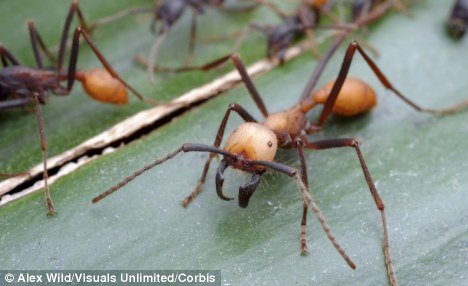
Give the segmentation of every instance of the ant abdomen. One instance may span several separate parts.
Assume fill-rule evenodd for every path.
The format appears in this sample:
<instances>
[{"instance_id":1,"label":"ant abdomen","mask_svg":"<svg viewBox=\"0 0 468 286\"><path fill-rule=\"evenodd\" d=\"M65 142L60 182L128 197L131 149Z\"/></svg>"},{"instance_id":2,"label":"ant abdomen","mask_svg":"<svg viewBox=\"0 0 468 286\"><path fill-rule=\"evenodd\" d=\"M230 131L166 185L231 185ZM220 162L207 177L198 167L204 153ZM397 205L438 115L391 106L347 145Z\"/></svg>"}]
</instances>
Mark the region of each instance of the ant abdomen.
<instances>
[{"instance_id":1,"label":"ant abdomen","mask_svg":"<svg viewBox=\"0 0 468 286\"><path fill-rule=\"evenodd\" d=\"M354 77L347 77L339 93L332 111L335 114L342 116L353 116L367 112L373 108L377 103L375 92L366 82ZM335 81L330 81L322 88L316 91L312 96L313 102L320 104L324 104L327 100Z\"/></svg>"},{"instance_id":2,"label":"ant abdomen","mask_svg":"<svg viewBox=\"0 0 468 286\"><path fill-rule=\"evenodd\" d=\"M110 73L103 69L98 68L94 68L86 71L81 71L76 73L76 78L81 81L84 89L88 95L97 101L114 104L121 105L125 105L128 101L128 95L127 88L120 81L113 77L112 77Z\"/></svg>"}]
</instances>

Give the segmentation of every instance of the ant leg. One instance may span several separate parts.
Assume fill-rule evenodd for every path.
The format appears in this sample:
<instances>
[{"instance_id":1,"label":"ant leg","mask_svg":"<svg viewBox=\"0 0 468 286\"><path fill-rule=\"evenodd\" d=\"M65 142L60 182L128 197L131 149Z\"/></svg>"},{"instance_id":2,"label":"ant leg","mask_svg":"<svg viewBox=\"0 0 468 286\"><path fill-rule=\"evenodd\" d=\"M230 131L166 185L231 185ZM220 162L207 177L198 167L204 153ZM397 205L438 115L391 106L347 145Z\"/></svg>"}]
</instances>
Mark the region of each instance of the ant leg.
<instances>
[{"instance_id":1,"label":"ant leg","mask_svg":"<svg viewBox=\"0 0 468 286\"><path fill-rule=\"evenodd\" d=\"M306 202L304 202L303 207L303 212L301 222L300 235L299 239L300 243L300 248L302 256L303 255L307 255L309 254L308 249L306 233L307 215L308 206L307 206ZM307 188L309 188L308 180L307 171L306 165L303 152L302 140L298 139L296 139L296 146L300 162L301 170L301 176L302 180Z\"/></svg>"},{"instance_id":2,"label":"ant leg","mask_svg":"<svg viewBox=\"0 0 468 286\"><path fill-rule=\"evenodd\" d=\"M255 4L253 5L258 5L263 6L269 9L280 18L283 20L284 20L291 16L281 10L277 5L266 0L254 0Z\"/></svg>"},{"instance_id":3,"label":"ant leg","mask_svg":"<svg viewBox=\"0 0 468 286\"><path fill-rule=\"evenodd\" d=\"M13 54L0 43L0 56L2 63L3 67L7 67L9 66L8 62L10 62L12 66L21 65L19 61L13 56Z\"/></svg>"},{"instance_id":4,"label":"ant leg","mask_svg":"<svg viewBox=\"0 0 468 286\"><path fill-rule=\"evenodd\" d=\"M265 118L269 115L269 114L263 101L252 80L245 67L245 66L242 61L238 55L233 55L232 60L241 77L241 78L250 94L259 109Z\"/></svg>"},{"instance_id":5,"label":"ant leg","mask_svg":"<svg viewBox=\"0 0 468 286\"><path fill-rule=\"evenodd\" d=\"M263 166L268 168L282 173L294 178L301 192L304 203L307 207L311 206L310 207L315 214L319 222L327 237L339 253L347 263L352 269L356 269L355 265L337 241L330 228L322 212L316 203L311 194L308 190L307 184L304 180L304 176L294 168L276 162L254 161L250 161L251 165L256 165Z\"/></svg>"},{"instance_id":6,"label":"ant leg","mask_svg":"<svg viewBox=\"0 0 468 286\"><path fill-rule=\"evenodd\" d=\"M318 80L324 69L326 65L333 55L338 48L345 39L347 35L347 31L344 31L338 35L330 46L325 54L323 54L321 58L317 64L315 69L308 82L300 98L300 102L308 99L318 81Z\"/></svg>"},{"instance_id":7,"label":"ant leg","mask_svg":"<svg viewBox=\"0 0 468 286\"><path fill-rule=\"evenodd\" d=\"M375 7L368 15L368 17L357 20L354 24L355 28L343 31L336 36L334 41L329 47L326 53L322 57L318 63L304 90L301 95L299 103L300 103L309 98L311 94L313 89L317 83L319 78L328 62L341 44L346 38L349 33L358 28L362 28L364 26L369 24L383 16L391 6L391 2L385 2Z\"/></svg>"},{"instance_id":8,"label":"ant leg","mask_svg":"<svg viewBox=\"0 0 468 286\"><path fill-rule=\"evenodd\" d=\"M191 27L189 43L189 52L187 56L184 61L183 66L186 66L190 64L193 58L194 53L195 49L195 44L197 32L197 21L198 11L195 9L193 9L192 14Z\"/></svg>"},{"instance_id":9,"label":"ant leg","mask_svg":"<svg viewBox=\"0 0 468 286\"><path fill-rule=\"evenodd\" d=\"M147 73L148 80L151 84L155 84L154 72L153 74L154 67L156 62L159 49L166 37L169 30L169 26L165 24L163 24L163 26L161 30L153 44L150 51L149 60L148 58Z\"/></svg>"},{"instance_id":10,"label":"ant leg","mask_svg":"<svg viewBox=\"0 0 468 286\"><path fill-rule=\"evenodd\" d=\"M18 98L20 99L15 99L3 101L0 102L0 110L4 110L12 108L23 107L32 101L28 98Z\"/></svg>"},{"instance_id":11,"label":"ant leg","mask_svg":"<svg viewBox=\"0 0 468 286\"><path fill-rule=\"evenodd\" d=\"M114 14L100 19L96 21L90 25L89 32L92 34L98 27L103 26L131 15L140 14L151 13L153 12L153 8L149 8L145 6L138 6L136 7L132 7L118 12Z\"/></svg>"},{"instance_id":12,"label":"ant leg","mask_svg":"<svg viewBox=\"0 0 468 286\"><path fill-rule=\"evenodd\" d=\"M385 258L385 262L389 279L390 279L391 285L396 286L397 282L394 272L389 248L388 228L387 226L386 217L384 209L385 209L384 205L378 193L360 149L358 141L354 139L338 139L309 142L304 139L304 147L308 149L315 150L321 150L334 148L347 147L351 147L355 149L366 181L372 196L379 211L380 211L383 230L383 239L382 246Z\"/></svg>"},{"instance_id":13,"label":"ant leg","mask_svg":"<svg viewBox=\"0 0 468 286\"><path fill-rule=\"evenodd\" d=\"M59 77L62 69L65 53L68 35L73 17L76 12L77 12L78 8L78 1L74 0L71 5L67 16L65 21L60 42L58 55L56 68L57 74Z\"/></svg>"},{"instance_id":14,"label":"ant leg","mask_svg":"<svg viewBox=\"0 0 468 286\"><path fill-rule=\"evenodd\" d=\"M310 12L306 12L302 9L301 8L298 12L300 20L304 25L308 26L308 25L312 26L318 23L319 19L319 14L320 12L316 9L313 10L314 19L312 23L307 15ZM312 55L317 59L321 58L320 57L320 53L318 51L316 39L314 34L313 29L305 29L305 33L306 33L311 46Z\"/></svg>"},{"instance_id":15,"label":"ant leg","mask_svg":"<svg viewBox=\"0 0 468 286\"><path fill-rule=\"evenodd\" d=\"M76 66L78 57L79 39L81 34L87 43L93 51L96 56L110 75L116 79L120 82L142 101L150 103L154 103L155 102L144 97L122 79L120 77L116 71L112 67L105 58L81 27L75 28L75 30L70 58L69 62L68 75L67 74L68 80L66 92L72 89L75 80Z\"/></svg>"},{"instance_id":16,"label":"ant leg","mask_svg":"<svg viewBox=\"0 0 468 286\"><path fill-rule=\"evenodd\" d=\"M94 198L92 200L93 203L96 203L126 185L140 175L156 166L161 164L173 158L181 152L206 152L228 156L234 156L218 148L211 146L203 144L197 144L185 143L174 151L161 158L156 160L153 162L146 165L121 181L117 184L107 190Z\"/></svg>"},{"instance_id":17,"label":"ant leg","mask_svg":"<svg viewBox=\"0 0 468 286\"><path fill-rule=\"evenodd\" d=\"M43 69L43 65L42 58L39 51L39 46L41 49L49 59L52 62L56 64L55 59L45 44L38 32L33 21L29 19L28 24L28 28L30 36L31 43L36 61L37 65L39 69Z\"/></svg>"},{"instance_id":18,"label":"ant leg","mask_svg":"<svg viewBox=\"0 0 468 286\"><path fill-rule=\"evenodd\" d=\"M39 94L36 92L34 92L33 95L35 106L35 111L37 118L39 135L40 139L43 156L43 172L44 186L46 206L48 210L47 216L50 216L56 214L51 197L49 191L48 179L47 156L47 147L44 129L43 117L42 116L39 98Z\"/></svg>"},{"instance_id":19,"label":"ant leg","mask_svg":"<svg viewBox=\"0 0 468 286\"><path fill-rule=\"evenodd\" d=\"M347 50L340 70L337 78L333 86L323 109L317 125L322 126L331 113L333 107L340 91L344 83L356 51L358 51L380 81L384 87L390 90L402 100L416 110L416 111L430 113L441 115L450 114L465 108L468 107L468 100L463 101L460 103L444 109L431 109L423 108L406 97L392 85L375 63L366 53L356 41L352 41L349 45Z\"/></svg>"},{"instance_id":20,"label":"ant leg","mask_svg":"<svg viewBox=\"0 0 468 286\"><path fill-rule=\"evenodd\" d=\"M186 66L175 68L170 67L154 66L153 71L156 72L179 73L183 72L196 71L208 71L221 66L228 61L231 57L231 55L227 55L210 62L203 65L197 66ZM135 62L146 68L149 66L149 61L145 58L139 54L134 56Z\"/></svg>"},{"instance_id":21,"label":"ant leg","mask_svg":"<svg viewBox=\"0 0 468 286\"><path fill-rule=\"evenodd\" d=\"M225 130L231 111L235 111L237 113L247 122L257 122L243 107L235 103L229 104L229 106L224 116L218 129L216 137L213 146L217 148L221 145ZM185 199L181 201L182 206L187 207L198 195L201 191L206 179L207 174L212 160L216 154L211 154L205 163L202 174L196 187Z\"/></svg>"}]
</instances>

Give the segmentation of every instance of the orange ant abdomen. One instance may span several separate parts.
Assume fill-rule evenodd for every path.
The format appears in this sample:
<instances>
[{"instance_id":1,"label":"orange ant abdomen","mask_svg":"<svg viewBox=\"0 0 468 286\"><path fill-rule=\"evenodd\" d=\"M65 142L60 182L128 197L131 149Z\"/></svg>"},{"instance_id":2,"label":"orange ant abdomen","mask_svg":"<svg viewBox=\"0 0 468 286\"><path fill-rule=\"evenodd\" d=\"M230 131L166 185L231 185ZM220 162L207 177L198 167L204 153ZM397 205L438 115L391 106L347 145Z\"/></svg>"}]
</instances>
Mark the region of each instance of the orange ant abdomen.
<instances>
[{"instance_id":1,"label":"orange ant abdomen","mask_svg":"<svg viewBox=\"0 0 468 286\"><path fill-rule=\"evenodd\" d=\"M319 8L317 7L319 7L323 6L328 3L328 0L310 0L309 2L311 6Z\"/></svg>"},{"instance_id":2,"label":"orange ant abdomen","mask_svg":"<svg viewBox=\"0 0 468 286\"><path fill-rule=\"evenodd\" d=\"M333 113L341 116L353 116L367 112L377 104L376 96L374 91L366 82L354 77L347 77L338 96L335 104L332 110ZM330 93L334 83L334 81L330 81L322 88L316 91L312 96L313 101L318 104L324 104L326 101Z\"/></svg>"},{"instance_id":3,"label":"orange ant abdomen","mask_svg":"<svg viewBox=\"0 0 468 286\"><path fill-rule=\"evenodd\" d=\"M274 132L263 125L258 123L248 122L241 125L232 132L228 138L225 145L224 150L232 154L243 155L245 159L260 161L266 161L270 162L273 161L277 150L277 138Z\"/></svg>"},{"instance_id":4,"label":"orange ant abdomen","mask_svg":"<svg viewBox=\"0 0 468 286\"><path fill-rule=\"evenodd\" d=\"M98 68L94 68L89 70L76 72L76 76L77 80L81 81L84 89L89 96L98 101L108 103L120 105L125 105L128 101L128 94L127 89L124 84L117 80L116 78L112 77L110 73L103 69Z\"/></svg>"}]
</instances>

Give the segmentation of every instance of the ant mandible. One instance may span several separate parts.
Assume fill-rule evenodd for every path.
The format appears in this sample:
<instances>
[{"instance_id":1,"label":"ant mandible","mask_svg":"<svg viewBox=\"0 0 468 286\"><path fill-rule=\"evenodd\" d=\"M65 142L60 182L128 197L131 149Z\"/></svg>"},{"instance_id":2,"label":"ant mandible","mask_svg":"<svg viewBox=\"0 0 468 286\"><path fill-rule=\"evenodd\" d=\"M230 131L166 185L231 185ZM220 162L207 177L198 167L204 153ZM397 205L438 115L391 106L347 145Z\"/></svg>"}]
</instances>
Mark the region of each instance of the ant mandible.
<instances>
[{"instance_id":1,"label":"ant mandible","mask_svg":"<svg viewBox=\"0 0 468 286\"><path fill-rule=\"evenodd\" d=\"M28 21L28 27L35 59L37 64L36 68L24 66L15 58L13 54L0 44L0 56L3 67L0 71L0 111L12 108L21 108L33 103L38 123L38 127L43 155L43 171L45 198L48 214L53 216L56 212L49 192L47 162L47 148L44 130L44 125L40 104L47 104L49 92L58 95L68 95L73 88L75 80L80 81L87 94L97 101L121 105L126 104L128 100L127 88L141 100L148 101L123 80L119 76L81 27L75 29L69 63L67 72L62 69L66 46L66 42L74 14L78 14L81 25L85 26L82 14L78 5L78 1L74 1L71 5L64 26L56 63L55 70L44 68L39 48L53 61L55 61L38 32L33 21ZM106 69L95 68L87 70L77 70L78 48L81 35ZM66 87L60 84L66 80Z\"/></svg>"}]
</instances>

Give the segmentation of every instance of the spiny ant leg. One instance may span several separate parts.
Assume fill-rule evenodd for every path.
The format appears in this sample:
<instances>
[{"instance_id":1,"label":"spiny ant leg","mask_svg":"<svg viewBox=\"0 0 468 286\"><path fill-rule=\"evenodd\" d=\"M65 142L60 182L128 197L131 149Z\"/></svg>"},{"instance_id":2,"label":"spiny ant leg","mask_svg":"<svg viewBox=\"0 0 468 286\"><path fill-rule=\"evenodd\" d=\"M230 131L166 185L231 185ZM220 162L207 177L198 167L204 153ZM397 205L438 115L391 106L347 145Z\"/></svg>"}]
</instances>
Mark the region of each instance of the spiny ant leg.
<instances>
[{"instance_id":1,"label":"spiny ant leg","mask_svg":"<svg viewBox=\"0 0 468 286\"><path fill-rule=\"evenodd\" d=\"M322 126L331 113L333 107L344 83L356 51L358 51L361 55L385 88L390 90L402 100L419 112L424 112L442 115L453 113L462 109L468 107L468 100L447 108L441 109L429 109L421 107L406 97L392 85L375 63L366 53L356 41L352 41L349 45L347 50L340 70L337 78L333 86L325 104L318 122L317 125Z\"/></svg>"},{"instance_id":2,"label":"spiny ant leg","mask_svg":"<svg viewBox=\"0 0 468 286\"><path fill-rule=\"evenodd\" d=\"M307 218L307 213L308 207L305 201L303 204L303 212L301 221L300 234L299 238L301 254L304 255L309 255L308 249L306 232ZM301 170L301 177L303 181L307 188L309 188L307 172L307 169L303 152L302 140L299 137L295 142L300 162Z\"/></svg>"},{"instance_id":3,"label":"spiny ant leg","mask_svg":"<svg viewBox=\"0 0 468 286\"><path fill-rule=\"evenodd\" d=\"M55 63L55 59L51 53L48 49L38 32L33 21L29 19L28 24L28 28L30 36L31 43L36 61L38 68L42 70L43 66L42 58L39 51L39 46L41 49L49 59L50 61Z\"/></svg>"},{"instance_id":4,"label":"spiny ant leg","mask_svg":"<svg viewBox=\"0 0 468 286\"><path fill-rule=\"evenodd\" d=\"M226 156L232 156L232 155L218 148L211 146L203 144L196 144L186 143L181 146L174 151L161 158L154 161L146 165L121 181L117 184L107 190L91 200L94 203L96 203L108 196L129 183L136 178L145 172L173 158L181 152L206 152L218 154Z\"/></svg>"},{"instance_id":5,"label":"spiny ant leg","mask_svg":"<svg viewBox=\"0 0 468 286\"><path fill-rule=\"evenodd\" d=\"M354 269L357 267L355 265L336 240L322 212L316 203L308 189L306 182L303 181L304 177L302 174L293 168L276 162L254 161L250 161L251 164L254 165L264 166L268 168L285 174L289 176L294 178L301 192L304 203L306 206L311 208L325 233L327 237L333 245L338 252L351 268Z\"/></svg>"},{"instance_id":6,"label":"spiny ant leg","mask_svg":"<svg viewBox=\"0 0 468 286\"><path fill-rule=\"evenodd\" d=\"M306 228L307 222L307 215L308 207L305 201L303 204L303 212L301 221L300 234L299 238L300 244L301 255L307 255L309 254L307 240Z\"/></svg>"},{"instance_id":7,"label":"spiny ant leg","mask_svg":"<svg viewBox=\"0 0 468 286\"><path fill-rule=\"evenodd\" d=\"M44 129L43 117L42 116L39 98L39 94L35 91L32 96L33 96L35 104L35 111L37 118L39 135L40 139L43 156L43 174L44 184L45 198L46 206L48 211L47 215L51 216L52 215L56 214L51 197L50 197L48 181L47 154L47 147Z\"/></svg>"},{"instance_id":8,"label":"spiny ant leg","mask_svg":"<svg viewBox=\"0 0 468 286\"><path fill-rule=\"evenodd\" d=\"M387 272L391 285L396 286L397 282L394 272L390 254L389 245L388 230L384 208L385 208L383 203L378 193L363 156L359 147L359 143L354 139L345 138L347 139L339 139L327 140L312 142L305 142L305 148L316 150L320 150L334 148L347 147L351 147L355 149L366 181L372 196L379 211L380 211L383 230L383 239L382 246L384 253L385 259L385 263L387 268Z\"/></svg>"},{"instance_id":9,"label":"spiny ant leg","mask_svg":"<svg viewBox=\"0 0 468 286\"><path fill-rule=\"evenodd\" d=\"M232 60L236 68L241 76L241 78L250 94L259 109L264 116L266 118L269 114L263 101L252 80L245 67L245 66L241 60L238 55L233 55Z\"/></svg>"},{"instance_id":10,"label":"spiny ant leg","mask_svg":"<svg viewBox=\"0 0 468 286\"><path fill-rule=\"evenodd\" d=\"M243 107L237 104L233 103L229 105L229 106L224 116L218 129L216 137L213 145L217 148L221 145L225 130L231 111L234 111L240 115L246 122L257 122ZM210 154L209 157L205 163L202 174L197 185L194 189L185 199L181 201L182 206L187 207L198 195L201 191L207 176L210 164L215 155L216 154Z\"/></svg>"}]
</instances>

